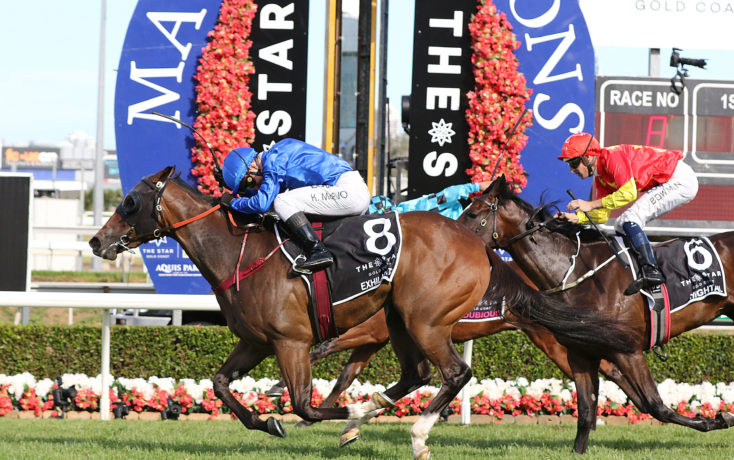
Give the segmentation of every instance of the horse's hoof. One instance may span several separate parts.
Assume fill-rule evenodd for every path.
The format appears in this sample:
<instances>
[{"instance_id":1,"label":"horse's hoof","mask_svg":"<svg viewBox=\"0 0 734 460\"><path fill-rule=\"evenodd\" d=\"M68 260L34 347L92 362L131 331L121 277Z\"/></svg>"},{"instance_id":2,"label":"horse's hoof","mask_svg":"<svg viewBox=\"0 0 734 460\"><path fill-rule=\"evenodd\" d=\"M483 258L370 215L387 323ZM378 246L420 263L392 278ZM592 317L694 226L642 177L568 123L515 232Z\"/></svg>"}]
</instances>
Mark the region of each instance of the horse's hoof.
<instances>
[{"instance_id":1,"label":"horse's hoof","mask_svg":"<svg viewBox=\"0 0 734 460\"><path fill-rule=\"evenodd\" d=\"M280 397L284 394L284 390L283 387L279 387L278 385L274 386L266 392L266 396L273 398Z\"/></svg>"},{"instance_id":2,"label":"horse's hoof","mask_svg":"<svg viewBox=\"0 0 734 460\"><path fill-rule=\"evenodd\" d=\"M342 433L340 440L340 447L344 447L350 444L359 439L360 433L359 429L353 429L346 432Z\"/></svg>"},{"instance_id":3,"label":"horse's hoof","mask_svg":"<svg viewBox=\"0 0 734 460\"><path fill-rule=\"evenodd\" d=\"M728 428L734 426L734 414L726 412L720 412L716 415L716 419L724 423L726 428Z\"/></svg>"},{"instance_id":4,"label":"horse's hoof","mask_svg":"<svg viewBox=\"0 0 734 460\"><path fill-rule=\"evenodd\" d=\"M311 426L315 422L305 421L307 420L302 420L297 423L296 422L295 428L303 428Z\"/></svg>"},{"instance_id":5,"label":"horse's hoof","mask_svg":"<svg viewBox=\"0 0 734 460\"><path fill-rule=\"evenodd\" d=\"M284 438L286 437L286 433L282 424L280 421L272 417L268 418L266 423L267 425L267 429L269 434L274 436Z\"/></svg>"},{"instance_id":6,"label":"horse's hoof","mask_svg":"<svg viewBox=\"0 0 734 460\"><path fill-rule=\"evenodd\" d=\"M422 460L428 460L430 457L430 451L428 447L425 447L418 455L414 457L415 459Z\"/></svg>"}]
</instances>

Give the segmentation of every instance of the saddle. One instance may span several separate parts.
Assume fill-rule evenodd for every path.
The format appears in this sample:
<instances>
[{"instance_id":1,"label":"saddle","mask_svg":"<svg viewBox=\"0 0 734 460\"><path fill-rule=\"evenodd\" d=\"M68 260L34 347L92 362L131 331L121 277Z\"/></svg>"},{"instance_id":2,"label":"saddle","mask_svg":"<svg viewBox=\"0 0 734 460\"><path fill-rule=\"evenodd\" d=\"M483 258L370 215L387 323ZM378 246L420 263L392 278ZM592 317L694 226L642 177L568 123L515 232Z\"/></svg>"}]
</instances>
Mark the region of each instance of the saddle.
<instances>
[{"instance_id":1,"label":"saddle","mask_svg":"<svg viewBox=\"0 0 734 460\"><path fill-rule=\"evenodd\" d=\"M283 222L275 222L274 231L285 256L294 265L294 272L302 277L308 289L313 314L318 325L317 331L320 341L336 336L336 331L333 325L333 307L353 299L378 288L384 282L391 282L398 265L402 239L402 234L398 214L393 212L380 215L355 216L327 219L321 222L314 222L319 216L311 216L312 225L317 234L334 257L334 263L326 269L312 273L301 273L295 270L295 261L302 251L300 245L294 241L290 240L287 227Z\"/></svg>"}]
</instances>

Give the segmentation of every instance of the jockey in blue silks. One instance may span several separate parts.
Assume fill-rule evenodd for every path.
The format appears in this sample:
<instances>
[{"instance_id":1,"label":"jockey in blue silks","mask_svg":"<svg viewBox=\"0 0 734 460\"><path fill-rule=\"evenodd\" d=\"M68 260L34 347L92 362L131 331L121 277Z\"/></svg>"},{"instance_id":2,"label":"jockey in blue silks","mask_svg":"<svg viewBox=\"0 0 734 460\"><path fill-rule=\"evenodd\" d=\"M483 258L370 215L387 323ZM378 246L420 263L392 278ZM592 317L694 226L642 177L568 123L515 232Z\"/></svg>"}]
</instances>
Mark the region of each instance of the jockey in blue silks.
<instances>
[{"instance_id":1,"label":"jockey in blue silks","mask_svg":"<svg viewBox=\"0 0 734 460\"><path fill-rule=\"evenodd\" d=\"M337 156L301 141L287 138L274 144L269 150L259 153L248 147L237 148L230 152L224 160L222 171L223 180L233 194L225 193L220 200L222 205L243 213L265 213L272 207L278 216L284 221L294 237L300 241L306 256L305 261L297 260L296 268L314 271L322 269L333 263L333 257L317 236L304 213L327 216L343 216L364 214L369 205L370 195L369 189L358 172L353 170L349 164Z\"/></svg>"}]
</instances>

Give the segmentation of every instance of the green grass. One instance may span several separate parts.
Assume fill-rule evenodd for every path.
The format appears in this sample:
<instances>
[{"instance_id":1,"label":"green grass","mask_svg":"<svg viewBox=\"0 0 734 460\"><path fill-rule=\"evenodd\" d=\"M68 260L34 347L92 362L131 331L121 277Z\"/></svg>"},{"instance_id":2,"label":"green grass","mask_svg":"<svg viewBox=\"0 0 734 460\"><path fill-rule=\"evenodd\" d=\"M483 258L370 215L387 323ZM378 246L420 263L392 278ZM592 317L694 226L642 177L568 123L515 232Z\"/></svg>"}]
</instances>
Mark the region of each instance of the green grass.
<instances>
[{"instance_id":1,"label":"green grass","mask_svg":"<svg viewBox=\"0 0 734 460\"><path fill-rule=\"evenodd\" d=\"M343 423L322 423L306 429L295 429L292 423L285 424L288 436L283 440L258 431L248 431L237 422L217 421L138 421L116 420L105 422L90 420L31 420L0 418L0 458L21 459L229 459L320 459L327 458L350 459L408 459L412 457L409 431L410 425L406 423L374 423L363 428L361 440L341 450L337 445ZM734 458L734 435L725 431L702 433L676 426L601 426L591 435L589 452L584 458L571 454L575 425L546 426L510 425L462 425L439 423L431 432L428 442L434 459L562 459L730 459Z\"/></svg>"},{"instance_id":2,"label":"green grass","mask_svg":"<svg viewBox=\"0 0 734 460\"><path fill-rule=\"evenodd\" d=\"M121 271L101 271L97 272L91 271L62 271L32 270L32 281L51 282L88 282L117 283L123 282L123 275ZM126 282L131 283L145 283L147 280L147 275L142 271L131 271L126 274Z\"/></svg>"}]
</instances>

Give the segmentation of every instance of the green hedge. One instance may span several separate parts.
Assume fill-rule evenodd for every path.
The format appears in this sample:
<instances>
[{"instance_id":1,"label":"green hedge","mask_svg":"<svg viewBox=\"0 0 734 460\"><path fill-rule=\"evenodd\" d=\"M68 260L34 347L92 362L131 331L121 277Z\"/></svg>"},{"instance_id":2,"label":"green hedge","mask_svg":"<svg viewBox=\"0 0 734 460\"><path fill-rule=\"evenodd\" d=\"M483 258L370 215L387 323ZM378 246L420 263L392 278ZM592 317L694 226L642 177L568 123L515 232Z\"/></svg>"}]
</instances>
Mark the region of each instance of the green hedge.
<instances>
[{"instance_id":1,"label":"green hedge","mask_svg":"<svg viewBox=\"0 0 734 460\"><path fill-rule=\"evenodd\" d=\"M111 373L117 377L148 377L153 376L202 379L212 378L234 347L236 339L226 327L144 327L113 326L111 340ZM101 336L99 328L79 326L63 327L39 326L0 326L0 373L10 375L29 372L38 378L51 377L65 373L81 373L96 376L100 371ZM720 334L685 334L672 340L668 346L669 360L663 363L651 353L646 354L656 382L668 378L680 382L698 383L702 381L721 382L734 381L734 337ZM505 332L475 341L472 360L474 374L478 379L491 378L513 379L521 375L531 380L563 376L554 364L519 332ZM359 379L386 384L398 380L400 367L391 349L388 345L379 352ZM313 376L328 379L336 378L349 356L348 350L316 364ZM279 372L276 361L269 357L249 374L254 378L279 378Z\"/></svg>"}]
</instances>

